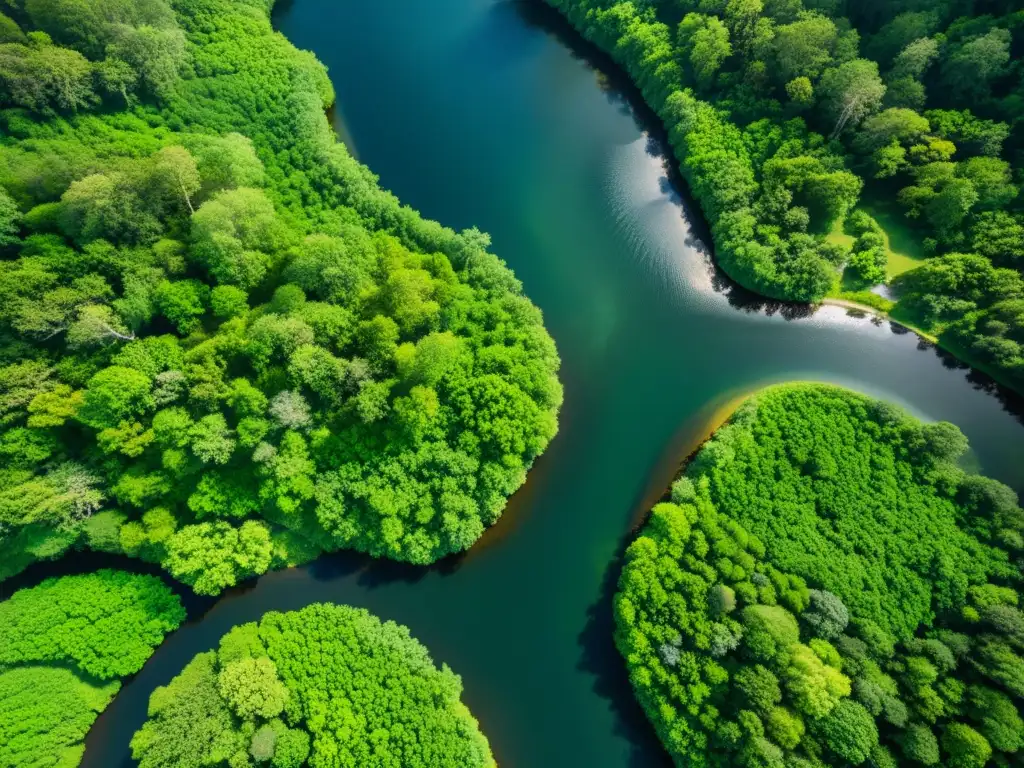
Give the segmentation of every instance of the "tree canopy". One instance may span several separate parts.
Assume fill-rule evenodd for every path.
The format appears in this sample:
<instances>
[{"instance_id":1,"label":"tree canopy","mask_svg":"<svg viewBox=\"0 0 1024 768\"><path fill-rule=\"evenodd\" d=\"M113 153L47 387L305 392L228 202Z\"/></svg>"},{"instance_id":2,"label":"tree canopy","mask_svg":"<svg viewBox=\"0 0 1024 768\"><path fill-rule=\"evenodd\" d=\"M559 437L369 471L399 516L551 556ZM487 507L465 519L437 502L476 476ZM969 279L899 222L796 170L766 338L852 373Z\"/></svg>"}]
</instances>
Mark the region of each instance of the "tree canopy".
<instances>
[{"instance_id":1,"label":"tree canopy","mask_svg":"<svg viewBox=\"0 0 1024 768\"><path fill-rule=\"evenodd\" d=\"M278 768L298 768L303 765L330 766L418 766L494 768L495 764L486 739L461 699L461 680L445 664L438 670L425 648L410 636L408 629L391 622L383 622L362 609L317 603L296 612L266 614L259 622L237 626L221 639L219 649L197 655L168 686L155 690L149 704L149 719L132 739L132 752L142 768L186 768L225 764L236 768L268 764Z\"/></svg>"},{"instance_id":2,"label":"tree canopy","mask_svg":"<svg viewBox=\"0 0 1024 768\"><path fill-rule=\"evenodd\" d=\"M967 443L952 424L922 424L889 404L829 385L783 385L762 392L746 402L700 451L628 549L615 600L616 642L626 661L635 693L677 765L766 766L803 765L984 765L995 755L999 764L1013 764L1022 745L1024 618L1020 608L1024 515L1011 489L955 466Z\"/></svg>"},{"instance_id":3,"label":"tree canopy","mask_svg":"<svg viewBox=\"0 0 1024 768\"><path fill-rule=\"evenodd\" d=\"M213 594L248 577L344 547L422 565L467 548L493 523L555 432L562 395L555 346L515 277L488 249L489 238L475 229L456 234L402 206L336 140L323 113L334 97L323 66L272 31L265 7L237 0L124 0L112 8L96 0L30 0L11 11L7 42L0 42L0 439L0 579L76 545L127 554L161 564L200 593Z\"/></svg>"}]
</instances>

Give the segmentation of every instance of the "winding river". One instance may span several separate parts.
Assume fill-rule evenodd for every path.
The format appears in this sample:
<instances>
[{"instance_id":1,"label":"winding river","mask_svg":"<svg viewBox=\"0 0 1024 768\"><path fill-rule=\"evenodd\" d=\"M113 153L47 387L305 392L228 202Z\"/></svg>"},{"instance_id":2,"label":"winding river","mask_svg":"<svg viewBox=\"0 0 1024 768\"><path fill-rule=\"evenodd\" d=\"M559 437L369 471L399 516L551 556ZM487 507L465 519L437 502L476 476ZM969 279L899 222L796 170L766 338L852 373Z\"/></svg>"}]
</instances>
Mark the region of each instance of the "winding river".
<instances>
[{"instance_id":1,"label":"winding river","mask_svg":"<svg viewBox=\"0 0 1024 768\"><path fill-rule=\"evenodd\" d=\"M610 600L621 551L637 518L661 492L681 461L741 394L768 383L801 378L836 382L902 404L923 418L955 421L971 439L975 466L1019 489L1024 485L1024 435L1020 405L902 329L828 307L811 314L749 300L713 270L707 252L701 219L667 171L661 140L632 91L539 0L372 0L283 0L275 15L277 27L300 47L311 49L329 66L339 96L334 125L353 151L405 202L452 227L477 226L493 234L494 249L511 265L544 315L562 356L566 396L559 434L501 520L468 555L427 570L377 563L350 554L326 557L307 567L267 575L212 602L192 605L192 622L170 637L101 717L89 736L85 765L106 768L131 765L128 740L143 721L152 688L168 682L195 653L211 648L231 625L317 601L347 602L407 625L434 655L463 675L466 701L488 735L500 764L519 768L656 766L668 763L633 699L611 640ZM96 563L86 557L71 567L84 569Z\"/></svg>"}]
</instances>

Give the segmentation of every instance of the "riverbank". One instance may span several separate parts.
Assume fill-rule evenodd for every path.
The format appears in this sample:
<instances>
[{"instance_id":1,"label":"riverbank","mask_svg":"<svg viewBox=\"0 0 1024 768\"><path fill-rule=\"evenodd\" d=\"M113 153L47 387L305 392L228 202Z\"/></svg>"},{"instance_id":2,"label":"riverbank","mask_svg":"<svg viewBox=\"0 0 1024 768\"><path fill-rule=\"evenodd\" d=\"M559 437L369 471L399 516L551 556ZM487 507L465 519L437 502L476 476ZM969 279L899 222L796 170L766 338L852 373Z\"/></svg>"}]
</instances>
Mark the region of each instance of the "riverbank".
<instances>
[{"instance_id":1,"label":"riverbank","mask_svg":"<svg viewBox=\"0 0 1024 768\"><path fill-rule=\"evenodd\" d=\"M987 376L1000 386L1016 391L1014 385L997 371L972 358L962 350L955 346L943 341L940 336L934 335L903 319L896 319L889 310L847 299L829 296L820 301L819 306L832 306L841 307L875 316L888 321L915 334L923 340L941 349L968 367Z\"/></svg>"},{"instance_id":2,"label":"riverbank","mask_svg":"<svg viewBox=\"0 0 1024 768\"><path fill-rule=\"evenodd\" d=\"M932 344L945 348L937 337L910 323L893 318L888 310L844 298L826 297L818 304L824 306L836 306L866 313L882 318L910 331Z\"/></svg>"},{"instance_id":3,"label":"riverbank","mask_svg":"<svg viewBox=\"0 0 1024 768\"><path fill-rule=\"evenodd\" d=\"M636 85L647 105L656 113L669 138L669 150L692 195L706 217L712 233L714 262L729 278L743 288L765 298L809 306L833 301L826 284L833 278L821 274L796 282L775 270L771 249L757 239L758 223L752 211L752 190L756 190L755 170L742 150L735 149L744 143L740 126L718 111L713 104L696 97L689 88L683 88L683 73L653 30L664 26L659 23L635 22L648 28L646 37L625 29L628 14L596 23L586 5L568 0L543 0L558 12L578 33L610 58L617 68ZM1021 395L1020 385L959 349L940 342L937 337L905 321L893 319L891 310L853 302L851 308L881 315L947 351L963 363ZM808 274L821 269L821 264L808 265Z\"/></svg>"}]
</instances>

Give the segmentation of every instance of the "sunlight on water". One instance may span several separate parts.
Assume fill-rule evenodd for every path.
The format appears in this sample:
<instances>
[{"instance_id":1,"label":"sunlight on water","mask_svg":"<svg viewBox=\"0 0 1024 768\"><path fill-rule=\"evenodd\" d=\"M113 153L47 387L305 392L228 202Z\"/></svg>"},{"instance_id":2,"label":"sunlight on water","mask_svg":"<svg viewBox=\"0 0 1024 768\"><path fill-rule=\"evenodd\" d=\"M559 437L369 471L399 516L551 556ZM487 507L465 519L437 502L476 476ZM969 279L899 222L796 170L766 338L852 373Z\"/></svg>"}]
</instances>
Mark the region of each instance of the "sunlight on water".
<instances>
[{"instance_id":1,"label":"sunlight on water","mask_svg":"<svg viewBox=\"0 0 1024 768\"><path fill-rule=\"evenodd\" d=\"M659 148L644 134L634 142L614 149L607 162L605 187L612 214L633 258L661 284L667 296L687 305L688 309L707 312L719 310L723 302L714 296L713 271L707 246L695 235L688 213L676 191L671 186Z\"/></svg>"}]
</instances>

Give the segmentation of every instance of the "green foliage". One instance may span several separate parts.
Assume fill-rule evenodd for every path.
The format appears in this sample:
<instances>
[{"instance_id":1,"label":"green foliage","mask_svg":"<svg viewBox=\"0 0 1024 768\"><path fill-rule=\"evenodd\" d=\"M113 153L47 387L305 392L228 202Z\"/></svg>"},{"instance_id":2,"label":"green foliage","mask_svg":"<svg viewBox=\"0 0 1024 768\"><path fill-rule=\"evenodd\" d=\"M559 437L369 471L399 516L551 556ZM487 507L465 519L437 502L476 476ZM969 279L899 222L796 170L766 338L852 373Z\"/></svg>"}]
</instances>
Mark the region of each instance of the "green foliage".
<instances>
[{"instance_id":1,"label":"green foliage","mask_svg":"<svg viewBox=\"0 0 1024 768\"><path fill-rule=\"evenodd\" d=\"M0 765L39 768L70 768L79 764L84 748L83 739L98 714L104 710L120 687L120 679L138 671L163 639L183 621L186 615L177 597L156 578L103 569L90 574L49 579L35 587L20 590L0 605Z\"/></svg>"},{"instance_id":2,"label":"green foliage","mask_svg":"<svg viewBox=\"0 0 1024 768\"><path fill-rule=\"evenodd\" d=\"M0 450L12 468L0 497L0 577L78 543L147 558L206 594L319 551L345 547L423 565L466 548L493 522L555 433L562 392L556 377L559 358L540 316L508 269L487 251L489 239L475 229L456 234L404 207L337 143L322 110L334 97L323 66L272 31L266 6L238 0L118 0L28 0L0 30L0 327L3 344ZM89 521L116 506L118 516Z\"/></svg>"},{"instance_id":3,"label":"green foliage","mask_svg":"<svg viewBox=\"0 0 1024 768\"><path fill-rule=\"evenodd\" d=\"M494 767L487 742L466 707L460 702L461 680L445 666L437 670L425 649L403 628L391 622L383 623L362 609L319 604L291 613L268 612L258 624L239 625L221 639L220 650L200 654L166 687L154 690L149 706L149 720L132 738L132 752L143 768L206 766L226 762L232 765L270 764L276 768L297 768L302 764L380 766L409 765Z\"/></svg>"},{"instance_id":4,"label":"green foliage","mask_svg":"<svg viewBox=\"0 0 1024 768\"><path fill-rule=\"evenodd\" d=\"M951 466L966 446L958 430L940 425L922 425L886 405L837 388L814 385L791 385L765 391L742 410L731 425L719 431L693 464L689 477L702 480L718 510L764 541L777 568L815 582L839 598L851 616L870 620L899 639L909 638L919 625L931 623L937 611L959 612L968 604L967 586L1013 575L1013 566L1004 550L975 538L961 528L962 512L951 497L963 475ZM808 622L820 626L823 617L815 597ZM838 628L843 610L837 605L828 610Z\"/></svg>"},{"instance_id":5,"label":"green foliage","mask_svg":"<svg viewBox=\"0 0 1024 768\"><path fill-rule=\"evenodd\" d=\"M846 765L985 765L993 756L1010 765L1020 747L1023 668L1013 649L1024 648L1024 614L1020 610L1020 551L1002 542L1019 540L1024 518L1013 492L994 481L966 474L954 465L967 443L952 424L923 425L890 405L830 386L800 384L771 388L747 401L701 450L672 488L672 502L657 504L638 538L628 548L614 604L617 646L625 659L636 694L677 766ZM853 225L870 232L870 221L854 220Z\"/></svg>"},{"instance_id":6,"label":"green foliage","mask_svg":"<svg viewBox=\"0 0 1024 768\"><path fill-rule=\"evenodd\" d=\"M78 765L84 750L84 737L97 716L111 701L119 688L117 681L96 686L81 679L72 671L64 668L26 666L0 672L0 764L30 768L71 768Z\"/></svg>"},{"instance_id":7,"label":"green foliage","mask_svg":"<svg viewBox=\"0 0 1024 768\"><path fill-rule=\"evenodd\" d=\"M121 571L102 570L91 574L50 579L33 588L20 590L0 605L0 665L5 667L33 663L70 663L100 680L123 677L137 671L164 637L184 620L184 612L177 598L156 578L129 574Z\"/></svg>"}]
</instances>

